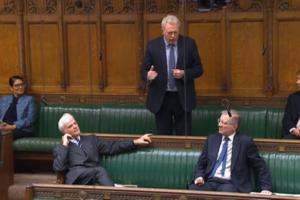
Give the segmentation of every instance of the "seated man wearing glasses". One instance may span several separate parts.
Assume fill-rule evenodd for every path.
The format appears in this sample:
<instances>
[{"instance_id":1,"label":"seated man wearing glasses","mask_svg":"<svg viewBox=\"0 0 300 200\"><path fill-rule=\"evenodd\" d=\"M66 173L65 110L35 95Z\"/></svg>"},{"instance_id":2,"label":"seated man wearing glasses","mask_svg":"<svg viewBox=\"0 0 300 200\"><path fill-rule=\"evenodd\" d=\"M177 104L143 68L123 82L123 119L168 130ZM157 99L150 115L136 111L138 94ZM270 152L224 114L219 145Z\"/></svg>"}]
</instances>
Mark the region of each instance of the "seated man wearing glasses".
<instances>
[{"instance_id":1,"label":"seated man wearing glasses","mask_svg":"<svg viewBox=\"0 0 300 200\"><path fill-rule=\"evenodd\" d=\"M262 194L271 195L271 181L270 174L264 161L260 156L257 148L253 141L253 139L248 136L239 133L238 129L240 117L236 111L232 110L231 112L227 111L222 111L218 124L219 129L218 133L208 136L203 148L202 153L199 158L195 171L193 183L189 185L189 189L196 190L214 191L233 192L239 192L248 193L253 191L251 180L251 169L254 169L256 173L261 191Z\"/></svg>"},{"instance_id":2,"label":"seated man wearing glasses","mask_svg":"<svg viewBox=\"0 0 300 200\"><path fill-rule=\"evenodd\" d=\"M25 81L23 77L18 75L14 75L9 78L9 83L10 89L12 93L11 95L5 96L0 99L0 132L3 134L9 133L13 133L13 140L24 137L29 137L33 135L34 125L36 118L36 107L34 99L32 96L25 95Z\"/></svg>"}]
</instances>

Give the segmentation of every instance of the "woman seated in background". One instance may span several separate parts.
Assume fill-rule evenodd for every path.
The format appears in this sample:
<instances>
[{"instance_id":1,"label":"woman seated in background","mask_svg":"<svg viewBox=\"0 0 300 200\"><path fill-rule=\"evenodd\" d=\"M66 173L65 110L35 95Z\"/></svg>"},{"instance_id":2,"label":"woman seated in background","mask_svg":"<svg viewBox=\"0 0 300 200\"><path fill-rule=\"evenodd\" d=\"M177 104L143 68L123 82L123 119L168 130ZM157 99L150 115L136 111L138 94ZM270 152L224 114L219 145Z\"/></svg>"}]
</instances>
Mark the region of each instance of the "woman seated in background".
<instances>
[{"instance_id":1,"label":"woman seated in background","mask_svg":"<svg viewBox=\"0 0 300 200\"><path fill-rule=\"evenodd\" d=\"M289 95L286 106L284 116L282 122L284 134L283 137L285 139L300 139L300 69L297 73L297 80L296 82L298 86L298 91L293 93Z\"/></svg>"},{"instance_id":2,"label":"woman seated in background","mask_svg":"<svg viewBox=\"0 0 300 200\"><path fill-rule=\"evenodd\" d=\"M23 76L15 75L9 78L9 84L12 95L5 96L0 99L0 130L2 134L13 133L13 139L15 140L19 138L33 136L34 125L36 118L36 107L34 97L30 96L24 94L26 85Z\"/></svg>"}]
</instances>

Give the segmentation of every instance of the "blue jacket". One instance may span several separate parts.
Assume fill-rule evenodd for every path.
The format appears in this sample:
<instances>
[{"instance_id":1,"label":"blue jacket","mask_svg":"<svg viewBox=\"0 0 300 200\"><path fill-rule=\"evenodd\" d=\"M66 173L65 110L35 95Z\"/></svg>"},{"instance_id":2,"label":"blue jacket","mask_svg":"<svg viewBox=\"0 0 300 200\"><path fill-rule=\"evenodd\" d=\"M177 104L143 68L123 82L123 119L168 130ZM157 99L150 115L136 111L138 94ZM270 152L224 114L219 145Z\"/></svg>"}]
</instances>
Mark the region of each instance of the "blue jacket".
<instances>
[{"instance_id":1,"label":"blue jacket","mask_svg":"<svg viewBox=\"0 0 300 200\"><path fill-rule=\"evenodd\" d=\"M34 98L31 96L26 95L22 95L19 99L17 105L17 119L14 123L19 130L27 132L33 132L34 130L34 123L37 117L36 106ZM11 103L12 103L13 97L12 95L8 95L10 96L5 96L0 99L0 120L2 121Z\"/></svg>"}]
</instances>

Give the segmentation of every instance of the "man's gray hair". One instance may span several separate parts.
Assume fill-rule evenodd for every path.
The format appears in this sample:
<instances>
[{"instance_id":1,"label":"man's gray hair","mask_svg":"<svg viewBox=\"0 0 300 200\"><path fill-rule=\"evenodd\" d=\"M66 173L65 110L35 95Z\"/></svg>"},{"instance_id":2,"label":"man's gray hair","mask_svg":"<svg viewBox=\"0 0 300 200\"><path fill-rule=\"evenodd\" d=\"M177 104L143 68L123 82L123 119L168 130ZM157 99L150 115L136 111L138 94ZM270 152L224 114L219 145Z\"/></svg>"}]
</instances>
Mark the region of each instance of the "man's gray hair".
<instances>
[{"instance_id":1,"label":"man's gray hair","mask_svg":"<svg viewBox=\"0 0 300 200\"><path fill-rule=\"evenodd\" d=\"M58 124L58 128L61 133L64 133L64 129L66 124L69 122L71 122L69 121L75 118L69 113L64 113L60 119L59 118Z\"/></svg>"},{"instance_id":2,"label":"man's gray hair","mask_svg":"<svg viewBox=\"0 0 300 200\"><path fill-rule=\"evenodd\" d=\"M162 19L161 24L161 28L164 29L164 27L167 25L165 24L172 23L177 24L179 28L180 24L180 22L178 18L174 15L168 15Z\"/></svg>"},{"instance_id":3,"label":"man's gray hair","mask_svg":"<svg viewBox=\"0 0 300 200\"><path fill-rule=\"evenodd\" d=\"M239 126L240 122L240 117L239 113L235 110L231 109L230 111L231 115L230 120L230 124ZM223 110L222 112L221 110L221 115L229 115L227 110Z\"/></svg>"}]
</instances>

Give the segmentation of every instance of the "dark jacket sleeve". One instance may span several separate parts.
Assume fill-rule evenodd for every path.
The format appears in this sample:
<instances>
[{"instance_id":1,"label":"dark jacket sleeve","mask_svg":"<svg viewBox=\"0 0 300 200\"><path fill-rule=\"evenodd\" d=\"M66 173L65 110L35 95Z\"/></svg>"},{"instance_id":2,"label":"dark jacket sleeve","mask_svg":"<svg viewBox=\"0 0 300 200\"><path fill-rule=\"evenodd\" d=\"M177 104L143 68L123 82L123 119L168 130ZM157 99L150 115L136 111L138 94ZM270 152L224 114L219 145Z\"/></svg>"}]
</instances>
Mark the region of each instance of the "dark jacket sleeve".
<instances>
[{"instance_id":1,"label":"dark jacket sleeve","mask_svg":"<svg viewBox=\"0 0 300 200\"><path fill-rule=\"evenodd\" d=\"M109 155L117 154L128 151L133 150L137 148L135 144L134 146L133 140L109 140L97 139L97 147L100 154L104 154Z\"/></svg>"},{"instance_id":2,"label":"dark jacket sleeve","mask_svg":"<svg viewBox=\"0 0 300 200\"><path fill-rule=\"evenodd\" d=\"M266 164L264 160L259 154L258 150L252 138L248 144L247 149L247 155L248 161L253 168L257 176L261 190L267 190L271 191L272 190L271 177L268 169Z\"/></svg>"},{"instance_id":3,"label":"dark jacket sleeve","mask_svg":"<svg viewBox=\"0 0 300 200\"><path fill-rule=\"evenodd\" d=\"M64 172L68 170L68 157L69 147L64 146L61 144L57 146L56 146L53 151L54 160L53 163L53 170L56 172Z\"/></svg>"},{"instance_id":4,"label":"dark jacket sleeve","mask_svg":"<svg viewBox=\"0 0 300 200\"><path fill-rule=\"evenodd\" d=\"M289 95L285 109L284 116L282 122L284 134L289 134L289 130L294 127L296 127L297 121L299 120L300 114L300 92L299 92Z\"/></svg>"},{"instance_id":5,"label":"dark jacket sleeve","mask_svg":"<svg viewBox=\"0 0 300 200\"><path fill-rule=\"evenodd\" d=\"M185 73L185 78L188 79L194 79L202 75L203 73L203 68L201 60L199 54L197 46L194 40L195 39L189 39L190 43L190 48L187 50L190 51L190 58L189 63L190 61L190 67L186 68Z\"/></svg>"},{"instance_id":6,"label":"dark jacket sleeve","mask_svg":"<svg viewBox=\"0 0 300 200\"><path fill-rule=\"evenodd\" d=\"M208 141L206 141L203 147L201 155L199 157L195 170L194 175L194 179L195 179L199 177L205 178L205 172L207 168L208 159L207 156L208 145Z\"/></svg>"}]
</instances>

